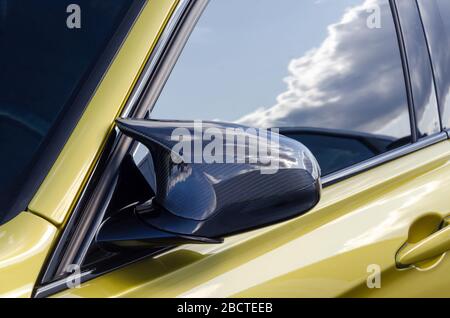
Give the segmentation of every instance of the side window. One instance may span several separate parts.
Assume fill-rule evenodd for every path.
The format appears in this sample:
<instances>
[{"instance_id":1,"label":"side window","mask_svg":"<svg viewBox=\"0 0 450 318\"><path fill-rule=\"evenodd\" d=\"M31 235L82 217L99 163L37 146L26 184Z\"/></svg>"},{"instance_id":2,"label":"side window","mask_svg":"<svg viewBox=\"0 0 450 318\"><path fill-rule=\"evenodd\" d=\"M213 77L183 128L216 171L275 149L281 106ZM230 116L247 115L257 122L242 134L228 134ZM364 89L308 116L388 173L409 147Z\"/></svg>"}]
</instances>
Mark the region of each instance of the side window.
<instances>
[{"instance_id":1,"label":"side window","mask_svg":"<svg viewBox=\"0 0 450 318\"><path fill-rule=\"evenodd\" d=\"M446 0L418 0L421 15L426 34L433 63L434 73L436 81L437 90L441 113L443 128L450 129L450 40L450 1Z\"/></svg>"},{"instance_id":2,"label":"side window","mask_svg":"<svg viewBox=\"0 0 450 318\"><path fill-rule=\"evenodd\" d=\"M416 123L419 138L426 137L441 132L439 113L433 74L429 52L423 29L419 12L415 1L405 0L397 0L396 3L398 11L408 63Z\"/></svg>"},{"instance_id":3,"label":"side window","mask_svg":"<svg viewBox=\"0 0 450 318\"><path fill-rule=\"evenodd\" d=\"M411 142L410 120L402 65L395 26L388 0L341 0L337 1L287 0L280 3L269 0L215 0L210 2L194 31L151 114L153 119L193 119L227 121L260 128L280 127L280 132L304 143L316 156L322 168L322 174L326 175Z\"/></svg>"}]
</instances>

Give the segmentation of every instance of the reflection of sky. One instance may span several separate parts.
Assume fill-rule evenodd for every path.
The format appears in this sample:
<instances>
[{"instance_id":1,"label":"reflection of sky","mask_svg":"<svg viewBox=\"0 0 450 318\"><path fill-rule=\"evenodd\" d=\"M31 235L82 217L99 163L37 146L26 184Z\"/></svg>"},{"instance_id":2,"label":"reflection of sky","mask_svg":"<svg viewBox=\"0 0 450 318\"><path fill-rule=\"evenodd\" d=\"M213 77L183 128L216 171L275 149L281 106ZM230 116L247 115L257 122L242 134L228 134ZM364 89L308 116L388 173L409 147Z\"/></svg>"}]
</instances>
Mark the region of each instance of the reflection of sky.
<instances>
[{"instance_id":1,"label":"reflection of sky","mask_svg":"<svg viewBox=\"0 0 450 318\"><path fill-rule=\"evenodd\" d=\"M409 69L410 74L411 86L413 92L412 96L414 103L417 126L420 136L428 136L440 131L440 127L437 101L430 62L426 39L423 32L423 28L421 24L416 22L421 19L418 9L416 5L411 5L411 1L398 1L397 6L399 14L399 18L404 34L405 49L408 56L408 63L411 67Z\"/></svg>"},{"instance_id":2,"label":"reflection of sky","mask_svg":"<svg viewBox=\"0 0 450 318\"><path fill-rule=\"evenodd\" d=\"M286 84L282 81L287 74L287 67L292 59L302 55L308 50L319 45L325 39L327 32L326 26L339 20L345 8L361 1L357 0L291 0L282 2L270 0L212 0L190 38L165 89L162 94L153 116L157 118L212 119L234 120L260 107L266 107L276 103L276 96L285 90ZM293 39L292 34L299 34L299 39ZM198 97L200 91L202 96Z\"/></svg>"},{"instance_id":3,"label":"reflection of sky","mask_svg":"<svg viewBox=\"0 0 450 318\"><path fill-rule=\"evenodd\" d=\"M442 119L444 128L450 127L450 71L450 52L449 48L450 44L450 0L437 0L433 1L425 0L418 0L425 29L433 60L436 81L442 115Z\"/></svg>"},{"instance_id":4,"label":"reflection of sky","mask_svg":"<svg viewBox=\"0 0 450 318\"><path fill-rule=\"evenodd\" d=\"M405 89L394 25L387 0L310 0L306 1L286 0L280 3L269 0L224 1L214 0L210 4L179 61L155 109L153 118L216 119L235 121L255 127L294 126L322 127L354 130L400 137L409 135L409 120L406 103ZM368 29L366 22L375 3L381 4L381 29Z\"/></svg>"}]
</instances>

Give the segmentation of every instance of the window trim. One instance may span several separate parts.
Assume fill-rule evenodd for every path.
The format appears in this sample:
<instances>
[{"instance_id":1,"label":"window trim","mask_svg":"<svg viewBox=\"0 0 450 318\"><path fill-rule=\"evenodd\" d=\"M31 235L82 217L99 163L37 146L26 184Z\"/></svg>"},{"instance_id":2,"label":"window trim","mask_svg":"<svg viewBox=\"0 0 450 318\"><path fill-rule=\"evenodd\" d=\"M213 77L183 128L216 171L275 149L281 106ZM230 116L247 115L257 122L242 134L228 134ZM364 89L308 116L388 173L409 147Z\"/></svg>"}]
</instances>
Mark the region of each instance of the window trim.
<instances>
[{"instance_id":1,"label":"window trim","mask_svg":"<svg viewBox=\"0 0 450 318\"><path fill-rule=\"evenodd\" d=\"M370 159L331 174L322 178L322 183L324 187L329 186L366 171L374 168L383 164L402 157L422 149L428 147L445 140L448 139L447 132L441 132L439 133L422 139L416 142L382 154Z\"/></svg>"},{"instance_id":2,"label":"window trim","mask_svg":"<svg viewBox=\"0 0 450 318\"><path fill-rule=\"evenodd\" d=\"M418 134L414 104L413 94L412 89L409 66L405 42L398 12L398 9L395 0L389 0L393 21L397 36L398 43L398 47L400 52L400 57L403 70L405 87L409 112L410 121L411 139L412 144L416 143L418 138Z\"/></svg>"},{"instance_id":3,"label":"window trim","mask_svg":"<svg viewBox=\"0 0 450 318\"><path fill-rule=\"evenodd\" d=\"M108 187L114 180L118 165L122 160L123 156L128 152L132 144L132 140L115 129L112 133L104 150L75 207L63 232L43 267L34 289L32 297L37 298L47 297L58 292L67 289L66 280L69 275L58 277L58 270L62 262L70 257L79 258L80 249L85 250L85 234L81 238L76 236L80 223L88 227L94 225L91 217L89 224L83 224L88 209L96 210L92 207L102 206L104 196L108 196ZM153 105L160 93L193 28L209 0L180 0L158 40L158 42L146 64L121 114L126 117L144 118L148 112L148 105ZM105 267L86 271L80 274L80 281L84 282L149 256L148 251L145 255ZM80 239L82 245L74 249L69 248L75 238ZM93 198L100 187L102 198ZM91 242L87 242L88 247Z\"/></svg>"},{"instance_id":4,"label":"window trim","mask_svg":"<svg viewBox=\"0 0 450 318\"><path fill-rule=\"evenodd\" d=\"M152 110L196 23L209 0L180 0L158 42L126 104L122 113L122 117L135 117L142 118ZM56 246L44 267L32 297L40 298L49 296L67 289L66 282L67 276L57 277L55 275L63 256L67 251L68 245L73 239L76 228L86 209L93 208L89 204L93 194L102 182L99 178L106 174L111 178L114 173L114 169L117 165L110 165L112 161L116 163L122 161L118 157L122 156L128 152L132 144L132 140L124 136L116 129L110 138L109 146L105 150L72 213L65 229ZM326 176L322 178L322 185L326 187L345 180L356 175L448 139L450 136L442 130L439 134L433 135L399 148L390 151ZM81 273L80 282L84 282L151 256L156 252L147 253L140 256L103 267L94 268ZM396 30L399 41L399 49L403 46L403 39ZM413 104L408 103L409 110L413 110ZM409 82L409 73L404 74ZM402 57L402 64L405 69L404 59ZM392 9L393 0L389 0Z\"/></svg>"}]
</instances>

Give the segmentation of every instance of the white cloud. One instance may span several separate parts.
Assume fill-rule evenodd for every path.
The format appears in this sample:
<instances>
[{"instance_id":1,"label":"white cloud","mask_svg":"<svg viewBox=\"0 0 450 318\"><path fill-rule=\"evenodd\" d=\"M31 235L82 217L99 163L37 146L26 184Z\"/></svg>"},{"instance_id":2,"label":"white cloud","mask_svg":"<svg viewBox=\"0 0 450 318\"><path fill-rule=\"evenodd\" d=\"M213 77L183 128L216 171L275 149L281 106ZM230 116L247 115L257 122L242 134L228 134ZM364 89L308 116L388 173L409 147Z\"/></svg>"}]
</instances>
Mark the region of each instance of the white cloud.
<instances>
[{"instance_id":1,"label":"white cloud","mask_svg":"<svg viewBox=\"0 0 450 318\"><path fill-rule=\"evenodd\" d=\"M238 123L256 127L304 126L343 129L372 133L379 132L395 137L403 137L409 134L409 118L406 109L405 87L404 83L395 31L388 2L379 0L366 0L362 5L348 9L339 22L329 26L327 36L320 46L291 61L288 67L289 76L285 80L288 89L279 95L274 106L266 108L261 108L239 119ZM381 29L369 29L367 25L368 9L378 4L381 9Z\"/></svg>"}]
</instances>

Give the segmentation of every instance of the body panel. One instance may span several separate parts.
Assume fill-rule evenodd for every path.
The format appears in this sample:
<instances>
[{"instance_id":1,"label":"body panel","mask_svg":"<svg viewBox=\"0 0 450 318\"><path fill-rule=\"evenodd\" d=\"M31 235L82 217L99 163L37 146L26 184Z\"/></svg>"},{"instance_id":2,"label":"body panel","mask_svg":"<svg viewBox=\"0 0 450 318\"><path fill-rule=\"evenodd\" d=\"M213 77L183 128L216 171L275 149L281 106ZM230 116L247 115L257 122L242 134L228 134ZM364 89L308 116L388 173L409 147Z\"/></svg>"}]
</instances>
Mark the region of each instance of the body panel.
<instances>
[{"instance_id":1,"label":"body panel","mask_svg":"<svg viewBox=\"0 0 450 318\"><path fill-rule=\"evenodd\" d=\"M22 212L12 220L5 224L0 229L0 297L30 297L32 293L34 286L48 253L53 244L57 232L57 228L45 220L28 212Z\"/></svg>"},{"instance_id":2,"label":"body panel","mask_svg":"<svg viewBox=\"0 0 450 318\"><path fill-rule=\"evenodd\" d=\"M61 297L81 296L86 297L228 297L322 297L345 296L384 296L397 297L420 296L437 297L450 296L450 279L447 274L450 264L448 255L442 256L436 265L427 270L410 269L400 270L395 267L395 257L397 252L407 240L411 226L417 219L429 215L442 219L450 214L450 199L447 192L450 185L450 141L444 141L437 144L386 164L324 189L321 201L311 212L292 220L263 229L227 238L223 244L203 246L187 245L174 249L154 258L149 258L84 283L81 288L68 290L55 295ZM370 274L368 270L373 263L381 268L381 289L370 289L365 285Z\"/></svg>"},{"instance_id":3,"label":"body panel","mask_svg":"<svg viewBox=\"0 0 450 318\"><path fill-rule=\"evenodd\" d=\"M59 226L65 221L77 197L80 193L104 145L106 138L113 127L114 120L118 116L130 93L139 75L171 13L178 0L152 0L147 3L118 53L75 129L48 175L39 189L29 206L29 210L49 220Z\"/></svg>"}]
</instances>

